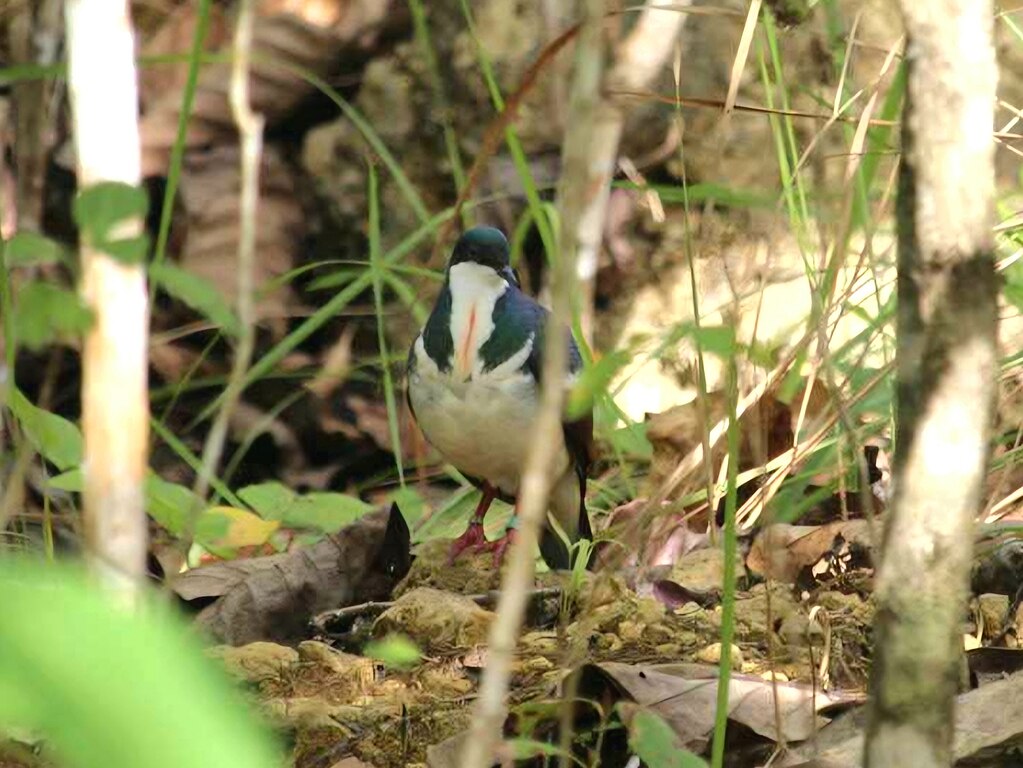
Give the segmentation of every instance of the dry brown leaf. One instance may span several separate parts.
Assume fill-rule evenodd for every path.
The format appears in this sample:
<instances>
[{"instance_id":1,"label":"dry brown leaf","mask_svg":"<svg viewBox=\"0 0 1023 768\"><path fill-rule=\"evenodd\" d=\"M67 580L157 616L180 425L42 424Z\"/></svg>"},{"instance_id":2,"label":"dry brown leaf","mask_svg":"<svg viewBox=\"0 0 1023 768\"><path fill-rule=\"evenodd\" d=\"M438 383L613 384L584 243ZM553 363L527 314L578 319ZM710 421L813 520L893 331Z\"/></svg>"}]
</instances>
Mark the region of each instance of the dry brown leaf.
<instances>
[{"instance_id":1,"label":"dry brown leaf","mask_svg":"<svg viewBox=\"0 0 1023 768\"><path fill-rule=\"evenodd\" d=\"M695 400L647 417L647 435L654 452L648 484L655 489L671 474L682 460L696 449L713 426L727 418L726 398L722 392L707 393L705 409ZM769 392L740 416L739 423L741 438L739 472L763 465L792 447L805 389L799 389L788 405ZM828 409L830 400L825 387L816 380L809 394L806 412L806 422L811 423ZM727 451L726 441L719 441L710 454L712 467L716 470L721 464ZM702 416L704 409L707 413L706 420Z\"/></svg>"},{"instance_id":2,"label":"dry brown leaf","mask_svg":"<svg viewBox=\"0 0 1023 768\"><path fill-rule=\"evenodd\" d=\"M181 264L187 271L211 281L232 304L237 292L237 247L239 232L239 156L236 146L219 146L207 152L190 154L184 164L181 181L181 191L186 223L186 232ZM258 214L254 284L259 287L289 271L297 257L304 229L303 209L297 200L293 173L273 146L267 146L263 152L260 179L261 195ZM261 295L257 307L260 318L277 320L281 331L290 303L290 289L285 285Z\"/></svg>"},{"instance_id":3,"label":"dry brown leaf","mask_svg":"<svg viewBox=\"0 0 1023 768\"><path fill-rule=\"evenodd\" d=\"M186 601L206 597L220 597L197 614L196 623L220 642L237 646L263 639L290 644L305 638L307 623L314 614L328 609L387 597L396 582L407 572L410 560L408 527L396 505L389 509L373 512L316 544L289 553L206 566L185 573L173 580L170 587Z\"/></svg>"},{"instance_id":4,"label":"dry brown leaf","mask_svg":"<svg viewBox=\"0 0 1023 768\"><path fill-rule=\"evenodd\" d=\"M1023 673L1017 673L961 695L956 698L955 713L956 718L953 742L953 757L956 765L1009 765L1010 755L1023 744ZM863 736L860 730L843 727L843 717L818 733L816 753L808 748L795 751L776 764L788 768L808 768L822 766L833 768L856 768L862 764Z\"/></svg>"},{"instance_id":5,"label":"dry brown leaf","mask_svg":"<svg viewBox=\"0 0 1023 768\"><path fill-rule=\"evenodd\" d=\"M705 748L714 727L717 690L716 668L712 667L699 668L693 665L636 665L609 662L586 665L579 670L579 696L597 701L626 700L648 707L664 718L679 736L686 748L699 753ZM812 686L786 682L772 683L758 677L733 675L729 685L729 719L772 741L799 742L810 738L827 720L819 715L822 711L861 702L866 698L863 694L814 690ZM775 700L775 694L783 732L778 734Z\"/></svg>"},{"instance_id":6,"label":"dry brown leaf","mask_svg":"<svg viewBox=\"0 0 1023 768\"><path fill-rule=\"evenodd\" d=\"M756 538L745 563L751 572L786 583L794 583L802 570L815 564L839 542L851 543L871 550L874 535L879 535L879 530L872 534L870 521L862 519L830 523L820 526L798 526L786 524L773 524L765 527Z\"/></svg>"},{"instance_id":7,"label":"dry brown leaf","mask_svg":"<svg viewBox=\"0 0 1023 768\"><path fill-rule=\"evenodd\" d=\"M629 554L622 563L626 566L642 565L647 568L665 565L670 566L690 551L707 545L708 537L705 529L699 530L689 524L684 513L670 513L657 516L643 542L639 541L640 531L634 525L648 503L647 498L639 498L615 508L607 517L603 530L611 531L611 539L599 542L597 546L597 562L604 566L619 562L622 545ZM668 508L671 504L664 502L663 507Z\"/></svg>"}]
</instances>

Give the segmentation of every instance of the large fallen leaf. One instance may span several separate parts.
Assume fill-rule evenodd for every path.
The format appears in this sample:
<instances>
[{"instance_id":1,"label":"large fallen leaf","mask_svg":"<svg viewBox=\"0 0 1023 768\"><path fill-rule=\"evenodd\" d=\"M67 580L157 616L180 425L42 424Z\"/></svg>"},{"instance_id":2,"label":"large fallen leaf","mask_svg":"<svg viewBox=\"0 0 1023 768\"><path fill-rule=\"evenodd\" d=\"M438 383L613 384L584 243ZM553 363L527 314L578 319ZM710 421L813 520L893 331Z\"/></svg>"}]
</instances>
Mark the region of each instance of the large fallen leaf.
<instances>
[{"instance_id":1,"label":"large fallen leaf","mask_svg":"<svg viewBox=\"0 0 1023 768\"><path fill-rule=\"evenodd\" d=\"M366 515L351 525L315 544L287 553L205 566L185 573L173 580L171 586L183 600L192 601L204 598L218 598L197 614L196 623L220 642L236 645L262 640L291 643L304 639L309 618L321 611L387 597L395 584L408 570L411 558L409 530L399 510L393 505L389 508Z\"/></svg>"},{"instance_id":2,"label":"large fallen leaf","mask_svg":"<svg viewBox=\"0 0 1023 768\"><path fill-rule=\"evenodd\" d=\"M584 665L579 671L579 697L600 702L631 701L649 708L671 725L683 747L697 753L704 751L713 732L717 691L716 668L693 665L633 665L614 662ZM733 675L729 685L729 719L772 741L794 743L808 739L829 720L819 714L823 711L863 701L862 694L816 691L809 685L785 682L772 683L758 677ZM779 734L777 725L780 721L783 732Z\"/></svg>"},{"instance_id":3,"label":"large fallen leaf","mask_svg":"<svg viewBox=\"0 0 1023 768\"><path fill-rule=\"evenodd\" d=\"M1011 754L1023 746L1023 672L1004 678L958 696L955 707L955 730L953 738L953 758L956 766L999 765L1016 765ZM823 766L830 768L860 768L863 752L863 728L849 728L843 721L853 716L860 726L863 719L860 712L854 712L836 720L818 734L815 751L808 745L793 752L777 765L787 768L808 768Z\"/></svg>"}]
</instances>

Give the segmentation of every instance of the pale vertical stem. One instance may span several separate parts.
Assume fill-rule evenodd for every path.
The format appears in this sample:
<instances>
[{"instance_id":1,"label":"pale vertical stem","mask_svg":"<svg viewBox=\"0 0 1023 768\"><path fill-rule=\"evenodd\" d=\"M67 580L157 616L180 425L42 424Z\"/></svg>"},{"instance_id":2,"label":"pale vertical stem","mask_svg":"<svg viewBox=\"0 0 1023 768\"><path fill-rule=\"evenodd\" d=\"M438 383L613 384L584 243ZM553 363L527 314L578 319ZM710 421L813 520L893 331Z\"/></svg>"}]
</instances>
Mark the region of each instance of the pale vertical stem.
<instances>
[{"instance_id":1,"label":"pale vertical stem","mask_svg":"<svg viewBox=\"0 0 1023 768\"><path fill-rule=\"evenodd\" d=\"M578 242L577 272L582 289L580 312L583 331L589 340L592 334L592 318L595 284L611 180L615 170L621 136L626 116L626 107L611 96L602 99L590 115L594 122L588 147L589 161L598 193L591 196L576 222L574 236ZM633 92L647 87L668 59L687 15L683 6L689 5L688 0L648 0L636 23L614 53L614 62L605 79L605 90Z\"/></svg>"},{"instance_id":2,"label":"pale vertical stem","mask_svg":"<svg viewBox=\"0 0 1023 768\"><path fill-rule=\"evenodd\" d=\"M82 420L85 443L84 468L84 511L86 542L92 567L116 589L132 595L144 574L147 530L143 506L143 484L147 461L148 421L147 376L148 302L144 266L119 263L83 240L81 294L96 318L83 343ZM77 159L78 187L82 189L100 182L140 183L140 147L135 49L128 0L68 0L65 7L69 65L68 76ZM122 222L116 234L121 238L141 235L143 223L139 218Z\"/></svg>"},{"instance_id":3,"label":"pale vertical stem","mask_svg":"<svg viewBox=\"0 0 1023 768\"><path fill-rule=\"evenodd\" d=\"M549 473L563 444L562 421L568 354L566 329L571 319L575 277L578 219L593 197L602 193L594 182L604 177L593 167L589 149L592 145L593 113L599 103L604 57L601 32L605 0L585 0L583 25L578 38L567 129L563 149L563 173L559 191L559 240L552 284L552 311L546 336L540 410L519 489L518 506L520 525L503 578L496 619L489 635L487 667L484 671L469 737L461 761L462 768L485 768L490 765L507 712L506 699L515 649L522 624L528 593L534 577L535 553L539 530L545 519L552 478Z\"/></svg>"},{"instance_id":4,"label":"pale vertical stem","mask_svg":"<svg viewBox=\"0 0 1023 768\"><path fill-rule=\"evenodd\" d=\"M250 366L255 344L255 313L253 276L254 272L259 190L259 179L264 123L263 117L252 111L249 94L249 84L254 18L254 0L241 0L236 21L229 99L241 140L237 308L241 329L224 398L214 420L203 451L202 464L195 486L195 494L200 500L205 498L211 478L217 470L222 454L232 412L240 397L246 372Z\"/></svg>"},{"instance_id":5,"label":"pale vertical stem","mask_svg":"<svg viewBox=\"0 0 1023 768\"><path fill-rule=\"evenodd\" d=\"M902 124L902 146L897 209L898 247L897 388L898 422L892 507L886 525L876 583L875 655L871 677L871 700L864 761L869 768L936 768L951 765L954 710L962 652L961 622L966 605L974 528L983 490L998 369L996 342L998 280L995 272L993 236L995 185L993 125L998 70L993 39L994 9L991 0L901 0L906 32L907 95Z\"/></svg>"}]
</instances>

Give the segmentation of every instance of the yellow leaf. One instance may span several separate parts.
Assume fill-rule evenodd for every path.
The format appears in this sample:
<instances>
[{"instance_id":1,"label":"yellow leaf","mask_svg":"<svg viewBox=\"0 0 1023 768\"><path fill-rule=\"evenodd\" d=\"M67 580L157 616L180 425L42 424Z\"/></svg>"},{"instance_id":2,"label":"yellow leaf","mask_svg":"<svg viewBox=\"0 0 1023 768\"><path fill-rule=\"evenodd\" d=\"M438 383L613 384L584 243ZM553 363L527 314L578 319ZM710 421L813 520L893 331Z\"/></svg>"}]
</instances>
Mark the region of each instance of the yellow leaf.
<instances>
[{"instance_id":1,"label":"yellow leaf","mask_svg":"<svg viewBox=\"0 0 1023 768\"><path fill-rule=\"evenodd\" d=\"M197 537L205 546L220 549L236 549L248 546L257 546L266 543L279 526L280 522L265 520L249 511L227 506L218 506L209 509L204 512L197 525Z\"/></svg>"}]
</instances>

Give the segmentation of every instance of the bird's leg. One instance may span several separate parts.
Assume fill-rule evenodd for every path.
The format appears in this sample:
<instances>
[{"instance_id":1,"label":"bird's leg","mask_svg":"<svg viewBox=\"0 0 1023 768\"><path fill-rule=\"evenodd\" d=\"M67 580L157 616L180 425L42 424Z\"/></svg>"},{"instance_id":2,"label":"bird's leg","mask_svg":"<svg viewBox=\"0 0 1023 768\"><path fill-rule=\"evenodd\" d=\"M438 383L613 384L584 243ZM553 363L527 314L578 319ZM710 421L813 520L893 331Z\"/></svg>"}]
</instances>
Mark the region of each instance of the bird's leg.
<instances>
[{"instance_id":1,"label":"bird's leg","mask_svg":"<svg viewBox=\"0 0 1023 768\"><path fill-rule=\"evenodd\" d=\"M508 549L515 539L517 535L517 530L519 522L517 514L517 502L512 515L509 520L504 534L499 538L493 541L487 542L481 545L480 549L493 552L493 560L495 568L499 568L502 564Z\"/></svg>"},{"instance_id":2,"label":"bird's leg","mask_svg":"<svg viewBox=\"0 0 1023 768\"><path fill-rule=\"evenodd\" d=\"M489 484L483 484L482 489L482 496L472 517L465 531L458 538L453 541L449 552L448 561L449 566L464 550L477 550L487 544L483 525L486 514L497 494L497 490Z\"/></svg>"}]
</instances>

